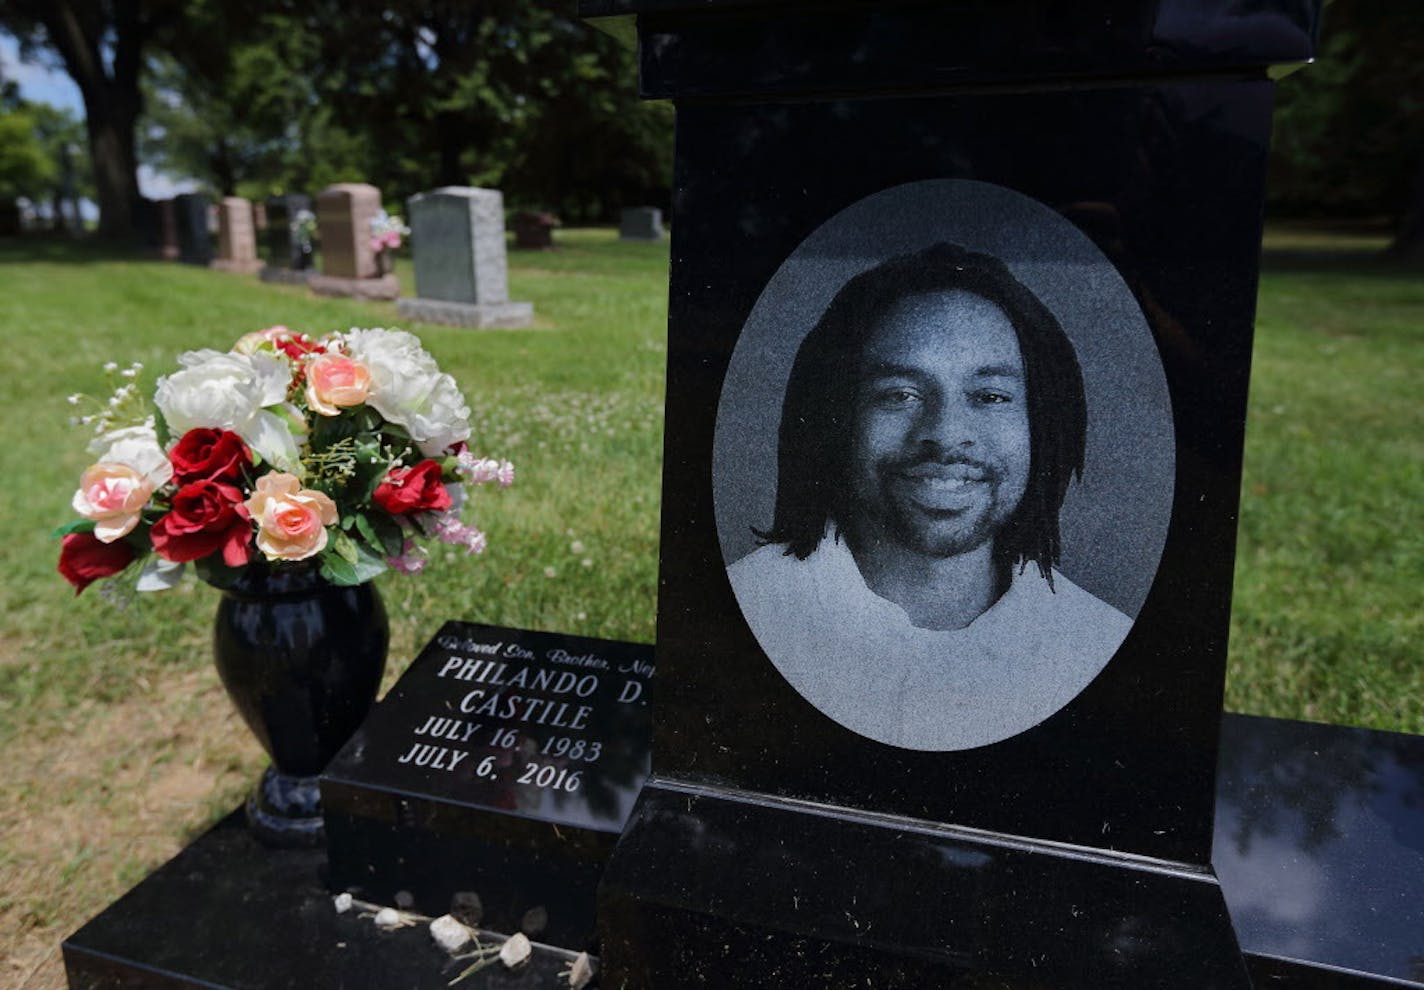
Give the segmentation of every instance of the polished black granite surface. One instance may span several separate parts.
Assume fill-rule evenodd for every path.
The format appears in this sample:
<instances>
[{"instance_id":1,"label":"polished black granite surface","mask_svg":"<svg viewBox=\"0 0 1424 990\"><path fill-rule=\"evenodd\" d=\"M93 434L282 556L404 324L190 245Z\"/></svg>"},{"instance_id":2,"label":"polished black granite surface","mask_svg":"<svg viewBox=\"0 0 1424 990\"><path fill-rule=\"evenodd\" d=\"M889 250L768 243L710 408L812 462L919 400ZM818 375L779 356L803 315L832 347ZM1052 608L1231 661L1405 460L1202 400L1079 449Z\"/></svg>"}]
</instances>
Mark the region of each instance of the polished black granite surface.
<instances>
[{"instance_id":1,"label":"polished black granite surface","mask_svg":"<svg viewBox=\"0 0 1424 990\"><path fill-rule=\"evenodd\" d=\"M334 886L383 903L405 890L426 913L443 914L457 891L480 890L489 927L512 932L530 910L542 910L548 919L545 935L560 944L583 948L593 943L595 885L648 771L648 709L654 675L651 646L454 622L445 624L323 774L321 786Z\"/></svg>"},{"instance_id":2,"label":"polished black granite surface","mask_svg":"<svg viewBox=\"0 0 1424 990\"><path fill-rule=\"evenodd\" d=\"M1257 986L1381 986L1381 978L1424 988L1424 739L1415 736L1320 724L1230 715L1223 722L1213 860L1242 945L1261 959L1259 968L1300 980L1310 969L1335 969L1323 983L1278 983L1258 978Z\"/></svg>"},{"instance_id":3,"label":"polished black granite surface","mask_svg":"<svg viewBox=\"0 0 1424 990\"><path fill-rule=\"evenodd\" d=\"M763 103L694 103L678 106L676 223L672 235L664 501L680 509L663 515L658 632L659 690L654 728L654 771L661 776L1204 865L1210 852L1212 780L1225 661L1261 218L1261 192L1272 100L1271 83L1204 79L1133 86L969 95ZM718 397L742 327L768 282L799 243L839 211L885 188L931 179L970 179L1006 187L1060 212L1101 250L1136 297L1160 356L1171 398L1177 460L1170 527L1154 582L1130 634L1104 671L1071 703L1039 725L1000 743L958 752L913 751L869 741L821 715L768 662L734 599L715 524L713 453Z\"/></svg>"},{"instance_id":4,"label":"polished black granite surface","mask_svg":"<svg viewBox=\"0 0 1424 990\"><path fill-rule=\"evenodd\" d=\"M1424 738L1334 726L1230 715L1224 719L1215 852L1216 869L1256 990L1360 990L1424 985ZM422 928L381 934L366 921L333 912L321 851L269 850L252 840L235 813L66 941L65 956L74 987L440 987L453 976ZM856 875L848 863L835 866L848 886L814 902L788 901L788 891L745 887L739 894L748 912L797 927L796 921L839 905L843 913L829 919L835 929L855 940L866 888L894 898L899 929L926 940L930 921L947 913L938 905L924 917L909 910L929 875L966 877L974 897L1016 874L989 875L990 861L1025 863L1025 847L992 843L967 854L962 835L934 829L888 837L883 859ZM681 858L660 864L670 901L686 901L702 889L726 891L735 883L755 884L707 872L692 875L693 859ZM1204 878L1163 873L1138 863L1116 883L1170 885L1189 893L1206 889ZM797 856L791 832L765 833L741 863ZM535 960L541 965L520 983L476 982L472 986L547 986L567 955L550 949ZM766 974L777 960L729 959L713 953L727 973ZM1069 912L1062 924L1090 938L1103 916ZM963 931L976 940L1005 918L988 912ZM1064 875L1092 876L1101 860L1090 857L1063 865ZM715 846L716 830L686 837L685 849ZM1043 915L1057 894L1050 889L1028 909ZM1028 929L1026 944L1069 929L1048 927L1039 935ZM879 936L872 930L858 935L867 947ZM937 903L965 892L950 886ZM1131 939L1142 946L1153 934L1138 932Z\"/></svg>"},{"instance_id":5,"label":"polished black granite surface","mask_svg":"<svg viewBox=\"0 0 1424 990\"><path fill-rule=\"evenodd\" d=\"M1144 987L1189 990L1249 990L1250 984L1218 886L1209 872L1101 856L916 822L779 801L741 791L692 787L653 778L647 785L611 864L600 894L601 953L611 979L628 990L651 990L672 985L703 988L820 987Z\"/></svg>"},{"instance_id":6,"label":"polished black granite surface","mask_svg":"<svg viewBox=\"0 0 1424 990\"><path fill-rule=\"evenodd\" d=\"M240 811L232 814L70 937L62 948L71 990L169 990L176 988L267 990L445 988L469 963L455 962L433 942L425 925L383 932L355 910L338 915L326 885L324 853L320 850L274 850L261 845L249 834ZM497 963L456 985L469 990L542 990L561 985L560 972L567 969L575 954L539 943L527 967L512 973Z\"/></svg>"},{"instance_id":7,"label":"polished black granite surface","mask_svg":"<svg viewBox=\"0 0 1424 990\"><path fill-rule=\"evenodd\" d=\"M1084 4L1030 0L823 0L819 2L749 2L745 0L581 0L579 13L632 40L631 22L636 16L640 45L640 90L645 97L689 99L742 94L776 95L898 89L928 90L977 84L1260 70L1311 59L1319 26L1319 6L1306 0L1241 3L1194 0L1113 0Z\"/></svg>"}]
</instances>

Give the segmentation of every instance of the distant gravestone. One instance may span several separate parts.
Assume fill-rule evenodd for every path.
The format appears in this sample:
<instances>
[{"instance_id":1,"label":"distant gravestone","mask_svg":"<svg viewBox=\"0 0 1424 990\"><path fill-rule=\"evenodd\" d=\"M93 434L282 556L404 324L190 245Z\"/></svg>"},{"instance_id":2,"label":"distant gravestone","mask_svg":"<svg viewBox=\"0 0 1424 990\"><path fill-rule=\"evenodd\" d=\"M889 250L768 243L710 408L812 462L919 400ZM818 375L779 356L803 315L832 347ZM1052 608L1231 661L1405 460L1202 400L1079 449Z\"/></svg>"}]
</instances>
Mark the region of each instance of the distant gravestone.
<instances>
[{"instance_id":1,"label":"distant gravestone","mask_svg":"<svg viewBox=\"0 0 1424 990\"><path fill-rule=\"evenodd\" d=\"M213 255L211 237L208 224L209 202L206 195L198 193L189 193L177 196L173 201L176 217L180 260L185 263L206 266L211 262Z\"/></svg>"},{"instance_id":2,"label":"distant gravestone","mask_svg":"<svg viewBox=\"0 0 1424 990\"><path fill-rule=\"evenodd\" d=\"M156 201L140 196L135 200L133 220L138 246L144 254L156 254L159 248L161 235L160 222Z\"/></svg>"},{"instance_id":3,"label":"distant gravestone","mask_svg":"<svg viewBox=\"0 0 1424 990\"><path fill-rule=\"evenodd\" d=\"M210 266L219 270L243 274L251 274L261 270L262 262L257 258L253 211L251 202L241 197L224 197L218 207L218 256Z\"/></svg>"},{"instance_id":4,"label":"distant gravestone","mask_svg":"<svg viewBox=\"0 0 1424 990\"><path fill-rule=\"evenodd\" d=\"M271 197L266 201L265 210L268 221L264 239L266 267L261 272L262 281L307 283L311 273L312 249L296 229L298 213L310 210L311 202L309 196L293 193Z\"/></svg>"},{"instance_id":5,"label":"distant gravestone","mask_svg":"<svg viewBox=\"0 0 1424 990\"><path fill-rule=\"evenodd\" d=\"M532 303L509 301L502 193L496 190L467 187L443 187L408 199L417 299L400 299L396 306L403 315L430 322L485 328L508 328L528 326L532 321Z\"/></svg>"},{"instance_id":6,"label":"distant gravestone","mask_svg":"<svg viewBox=\"0 0 1424 990\"><path fill-rule=\"evenodd\" d=\"M664 240L664 233L662 223L662 212L659 208L645 206L624 209L621 214L620 225L620 240L629 241L648 241L655 242Z\"/></svg>"},{"instance_id":7,"label":"distant gravestone","mask_svg":"<svg viewBox=\"0 0 1424 990\"><path fill-rule=\"evenodd\" d=\"M375 186L361 183L341 183L329 187L318 195L316 214L322 250L322 271L308 282L317 294L392 300L399 296L399 283L393 275L380 275L375 249L371 245L371 220L381 211L381 196Z\"/></svg>"},{"instance_id":8,"label":"distant gravestone","mask_svg":"<svg viewBox=\"0 0 1424 990\"><path fill-rule=\"evenodd\" d=\"M552 214L545 212L522 211L512 218L512 225L515 235L515 247L519 249L544 250L553 249L553 229L558 226L558 219Z\"/></svg>"},{"instance_id":9,"label":"distant gravestone","mask_svg":"<svg viewBox=\"0 0 1424 990\"><path fill-rule=\"evenodd\" d=\"M174 198L156 201L155 206L158 220L159 236L158 255L164 260L177 260L180 256L177 214Z\"/></svg>"},{"instance_id":10,"label":"distant gravestone","mask_svg":"<svg viewBox=\"0 0 1424 990\"><path fill-rule=\"evenodd\" d=\"M252 208L254 227L257 233L265 232L268 228L268 216L265 203L255 200L252 204Z\"/></svg>"}]
</instances>

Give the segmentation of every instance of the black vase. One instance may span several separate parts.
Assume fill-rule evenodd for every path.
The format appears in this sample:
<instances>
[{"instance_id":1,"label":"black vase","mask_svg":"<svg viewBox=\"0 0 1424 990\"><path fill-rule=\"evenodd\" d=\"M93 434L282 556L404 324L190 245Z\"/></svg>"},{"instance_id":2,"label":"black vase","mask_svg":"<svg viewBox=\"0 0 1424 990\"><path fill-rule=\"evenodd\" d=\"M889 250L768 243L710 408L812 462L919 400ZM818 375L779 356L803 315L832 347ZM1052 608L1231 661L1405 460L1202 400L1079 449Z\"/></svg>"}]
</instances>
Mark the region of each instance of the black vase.
<instances>
[{"instance_id":1,"label":"black vase","mask_svg":"<svg viewBox=\"0 0 1424 990\"><path fill-rule=\"evenodd\" d=\"M389 640L388 619L379 594L371 583L350 587L333 586L321 578L314 562L274 565L259 561L249 565L235 582L224 588L214 628L214 652L219 675L232 701L273 760L246 805L250 828L264 843L280 846L315 846L325 841L317 776L361 724L374 702L383 674Z\"/></svg>"}]
</instances>

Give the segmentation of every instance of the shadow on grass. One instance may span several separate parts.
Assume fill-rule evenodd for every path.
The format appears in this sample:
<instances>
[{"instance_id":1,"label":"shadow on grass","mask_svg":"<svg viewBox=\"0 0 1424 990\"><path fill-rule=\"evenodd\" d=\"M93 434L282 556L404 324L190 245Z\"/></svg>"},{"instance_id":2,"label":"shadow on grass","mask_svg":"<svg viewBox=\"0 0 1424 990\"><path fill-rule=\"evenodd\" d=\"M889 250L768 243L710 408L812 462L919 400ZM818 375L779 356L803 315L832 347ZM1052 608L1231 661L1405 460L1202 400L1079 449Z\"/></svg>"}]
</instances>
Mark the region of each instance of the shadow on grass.
<instances>
[{"instance_id":1,"label":"shadow on grass","mask_svg":"<svg viewBox=\"0 0 1424 990\"><path fill-rule=\"evenodd\" d=\"M157 255L125 243L89 238L73 238L58 234L33 233L15 237L0 237L0 263L25 263L82 264L158 261Z\"/></svg>"}]
</instances>

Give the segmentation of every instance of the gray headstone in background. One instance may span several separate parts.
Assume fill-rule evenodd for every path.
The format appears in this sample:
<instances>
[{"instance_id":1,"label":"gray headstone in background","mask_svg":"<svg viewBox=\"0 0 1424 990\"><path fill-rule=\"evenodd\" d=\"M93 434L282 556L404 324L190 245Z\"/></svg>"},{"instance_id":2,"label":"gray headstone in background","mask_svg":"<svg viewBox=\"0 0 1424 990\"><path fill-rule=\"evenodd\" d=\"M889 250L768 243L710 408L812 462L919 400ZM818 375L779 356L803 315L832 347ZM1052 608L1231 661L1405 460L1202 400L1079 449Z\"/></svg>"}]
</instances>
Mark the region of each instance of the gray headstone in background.
<instances>
[{"instance_id":1,"label":"gray headstone in background","mask_svg":"<svg viewBox=\"0 0 1424 990\"><path fill-rule=\"evenodd\" d=\"M324 275L350 279L376 278L379 274L375 254L370 245L370 222L382 208L380 194L376 187L362 183L342 183L328 187L318 195L316 212L321 249L322 271Z\"/></svg>"},{"instance_id":2,"label":"gray headstone in background","mask_svg":"<svg viewBox=\"0 0 1424 990\"><path fill-rule=\"evenodd\" d=\"M253 211L251 201L241 197L229 196L222 199L218 207L218 257L211 265L222 270L243 273L252 273L258 271L262 264L257 258Z\"/></svg>"},{"instance_id":3,"label":"gray headstone in background","mask_svg":"<svg viewBox=\"0 0 1424 990\"><path fill-rule=\"evenodd\" d=\"M449 186L418 194L407 200L414 258L417 299L401 299L397 305L402 314L433 322L476 327L526 327L532 320L532 304L508 301L506 246L502 195L498 190Z\"/></svg>"},{"instance_id":4,"label":"gray headstone in background","mask_svg":"<svg viewBox=\"0 0 1424 990\"><path fill-rule=\"evenodd\" d=\"M185 263L207 266L212 260L212 243L208 225L209 203L207 196L200 193L189 193L174 197L180 259Z\"/></svg>"},{"instance_id":5,"label":"gray headstone in background","mask_svg":"<svg viewBox=\"0 0 1424 990\"><path fill-rule=\"evenodd\" d=\"M645 206L641 207L626 208L621 211L620 226L620 240L643 241L662 241L664 236L661 209Z\"/></svg>"}]
</instances>

